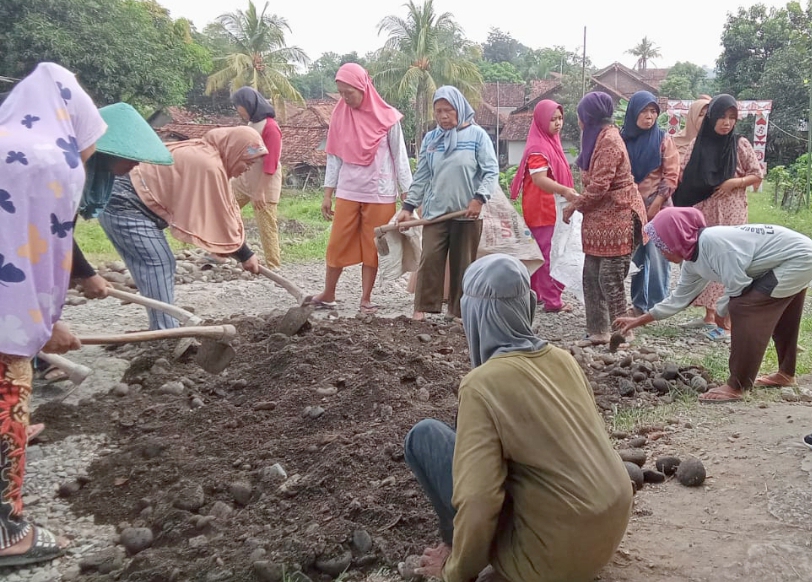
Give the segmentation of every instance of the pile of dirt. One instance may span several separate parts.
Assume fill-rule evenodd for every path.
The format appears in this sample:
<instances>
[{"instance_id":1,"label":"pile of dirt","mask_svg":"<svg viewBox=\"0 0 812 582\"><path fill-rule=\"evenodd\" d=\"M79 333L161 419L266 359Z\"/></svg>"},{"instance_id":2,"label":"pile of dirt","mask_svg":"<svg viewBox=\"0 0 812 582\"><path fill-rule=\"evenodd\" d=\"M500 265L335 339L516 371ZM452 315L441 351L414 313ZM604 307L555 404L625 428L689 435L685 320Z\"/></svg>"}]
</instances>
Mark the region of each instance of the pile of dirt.
<instances>
[{"instance_id":1,"label":"pile of dirt","mask_svg":"<svg viewBox=\"0 0 812 582\"><path fill-rule=\"evenodd\" d=\"M461 326L375 318L324 321L291 337L275 333L280 317L233 320L240 332L235 360L224 374L214 377L197 368L191 355L176 363L164 359L173 346L157 344L136 356L123 380L129 387L76 407L45 403L35 414L36 421L46 422L52 439L75 433L107 432L118 450L93 463L82 489L71 496L74 512L94 515L97 522L152 529L153 547L138 553L118 580L254 580L254 562L267 562L328 579L346 568L367 571L394 564L437 540L435 517L403 459L403 439L413 424L429 416L454 424L457 385L471 367ZM105 575L89 573L91 579L106 579Z\"/></svg>"},{"instance_id":2,"label":"pile of dirt","mask_svg":"<svg viewBox=\"0 0 812 582\"><path fill-rule=\"evenodd\" d=\"M46 423L52 440L71 434L104 432L110 436L115 451L97 460L70 498L74 511L121 528L148 528L154 539L149 548L138 552L122 571L112 574L93 572L92 559L87 567L87 580L167 581L172 580L276 580L282 570L300 570L312 579L331 580L347 569L351 579L383 567L392 568L406 556L438 542L434 513L404 461L402 441L410 428L422 418L434 417L453 425L457 406L456 387L470 368L465 337L460 325L371 317L317 321L291 337L278 332L281 316L227 319L240 330L236 358L223 375L211 376L195 365L192 353L170 362L173 345L167 342L125 353L133 359L122 383L107 395L75 406L43 404L33 420ZM613 355L572 347L574 355L588 373L602 410L657 402L663 383L653 381L665 373L672 384L686 379L677 367L659 364L655 354Z\"/></svg>"}]
</instances>

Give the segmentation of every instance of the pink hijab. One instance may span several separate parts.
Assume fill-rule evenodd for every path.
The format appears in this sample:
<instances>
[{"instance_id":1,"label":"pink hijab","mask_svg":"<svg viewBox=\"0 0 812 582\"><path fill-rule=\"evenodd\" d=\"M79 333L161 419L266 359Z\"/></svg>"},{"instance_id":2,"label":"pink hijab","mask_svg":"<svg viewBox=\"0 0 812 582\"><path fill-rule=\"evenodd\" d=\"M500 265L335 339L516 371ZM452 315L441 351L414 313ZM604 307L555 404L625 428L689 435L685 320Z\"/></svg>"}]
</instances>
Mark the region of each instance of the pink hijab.
<instances>
[{"instance_id":1,"label":"pink hijab","mask_svg":"<svg viewBox=\"0 0 812 582\"><path fill-rule=\"evenodd\" d=\"M654 218L645 225L644 229L649 238L661 252L671 252L690 262L695 255L700 230L707 227L703 213L694 207L667 207L657 213Z\"/></svg>"},{"instance_id":2,"label":"pink hijab","mask_svg":"<svg viewBox=\"0 0 812 582\"><path fill-rule=\"evenodd\" d=\"M529 131L523 156L510 187L510 199L516 199L521 191L524 181L528 159L531 154L541 154L546 157L550 165L549 176L557 182L568 187L572 188L574 183L569 164L560 141L560 134L553 135L549 133L550 122L557 109L563 114L563 107L555 101L549 100L542 100L535 106L532 123Z\"/></svg>"},{"instance_id":3,"label":"pink hijab","mask_svg":"<svg viewBox=\"0 0 812 582\"><path fill-rule=\"evenodd\" d=\"M327 137L326 150L328 154L336 155L344 162L368 167L374 160L380 143L391 127L400 121L403 115L384 101L373 85L369 73L357 63L346 63L340 67L336 75L336 80L347 84L363 92L364 96L361 105L356 109L350 108L343 99L339 101L333 112Z\"/></svg>"}]
</instances>

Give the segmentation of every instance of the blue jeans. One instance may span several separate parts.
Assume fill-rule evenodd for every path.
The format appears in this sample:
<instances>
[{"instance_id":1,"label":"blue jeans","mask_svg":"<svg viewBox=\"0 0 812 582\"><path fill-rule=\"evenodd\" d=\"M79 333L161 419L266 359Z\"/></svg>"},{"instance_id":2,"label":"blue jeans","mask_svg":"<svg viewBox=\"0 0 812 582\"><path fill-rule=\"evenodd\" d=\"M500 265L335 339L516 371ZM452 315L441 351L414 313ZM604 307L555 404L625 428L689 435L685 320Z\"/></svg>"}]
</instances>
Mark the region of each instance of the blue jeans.
<instances>
[{"instance_id":1,"label":"blue jeans","mask_svg":"<svg viewBox=\"0 0 812 582\"><path fill-rule=\"evenodd\" d=\"M174 303L174 280L176 261L163 230L167 225L157 217L149 216L134 198L135 193L130 191L129 183L118 178L114 184L113 195L104 210L98 217L100 225L127 267L139 291L143 296L170 304ZM179 322L174 318L162 312L148 308L149 330L169 329L179 327Z\"/></svg>"},{"instance_id":2,"label":"blue jeans","mask_svg":"<svg viewBox=\"0 0 812 582\"><path fill-rule=\"evenodd\" d=\"M639 246L634 254L632 259L634 263L640 266L640 271L633 276L631 282L631 297L633 306L642 312L648 312L652 307L665 299L669 293L670 275L671 267L669 262L655 246L651 241L646 244Z\"/></svg>"},{"instance_id":3,"label":"blue jeans","mask_svg":"<svg viewBox=\"0 0 812 582\"><path fill-rule=\"evenodd\" d=\"M452 467L456 434L454 430L444 423L433 419L425 419L416 424L407 434L404 445L405 459L433 506L438 516L440 535L444 543L451 545L453 538L453 522L456 511L452 505L453 484Z\"/></svg>"}]
</instances>

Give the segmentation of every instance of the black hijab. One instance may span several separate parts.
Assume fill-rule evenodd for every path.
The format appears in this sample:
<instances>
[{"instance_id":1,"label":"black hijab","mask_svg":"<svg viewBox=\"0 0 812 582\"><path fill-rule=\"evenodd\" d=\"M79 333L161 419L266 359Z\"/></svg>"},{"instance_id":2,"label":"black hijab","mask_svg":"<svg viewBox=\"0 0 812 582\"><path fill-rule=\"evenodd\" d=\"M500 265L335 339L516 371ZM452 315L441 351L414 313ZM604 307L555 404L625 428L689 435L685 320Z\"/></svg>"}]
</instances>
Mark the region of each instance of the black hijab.
<instances>
[{"instance_id":1,"label":"black hijab","mask_svg":"<svg viewBox=\"0 0 812 582\"><path fill-rule=\"evenodd\" d=\"M691 156L683 172L682 180L672 197L674 205L685 207L692 206L710 197L721 184L735 175L737 164L737 148L739 135L735 134L735 129L726 135L719 135L715 130L716 122L724 116L728 109L737 107L737 100L729 94L720 94L713 98L708 106L708 110L695 141Z\"/></svg>"},{"instance_id":2,"label":"black hijab","mask_svg":"<svg viewBox=\"0 0 812 582\"><path fill-rule=\"evenodd\" d=\"M250 87L242 87L232 94L231 98L234 105L244 107L248 114L252 123L257 123L269 117L275 119L275 110L268 100L257 91Z\"/></svg>"}]
</instances>

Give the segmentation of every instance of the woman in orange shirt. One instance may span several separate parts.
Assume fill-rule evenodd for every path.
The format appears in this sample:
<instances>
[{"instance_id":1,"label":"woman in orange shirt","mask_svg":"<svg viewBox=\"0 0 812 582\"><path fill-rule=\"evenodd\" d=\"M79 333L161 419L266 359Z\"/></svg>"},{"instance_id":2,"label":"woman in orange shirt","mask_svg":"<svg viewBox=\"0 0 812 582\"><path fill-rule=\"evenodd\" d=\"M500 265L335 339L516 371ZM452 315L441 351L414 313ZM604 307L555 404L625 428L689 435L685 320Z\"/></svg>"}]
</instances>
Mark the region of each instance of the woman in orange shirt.
<instances>
[{"instance_id":1,"label":"woman in orange shirt","mask_svg":"<svg viewBox=\"0 0 812 582\"><path fill-rule=\"evenodd\" d=\"M522 192L522 207L524 220L531 231L542 253L545 262L531 277L531 287L546 312L570 311L571 307L562 302L561 295L565 286L550 276L551 243L556 222L557 208L555 194L560 195L570 202L579 195L573 188L573 177L560 140L560 132L563 125L563 107L553 100L543 100L536 105L523 156L511 185L511 199L516 199Z\"/></svg>"}]
</instances>

